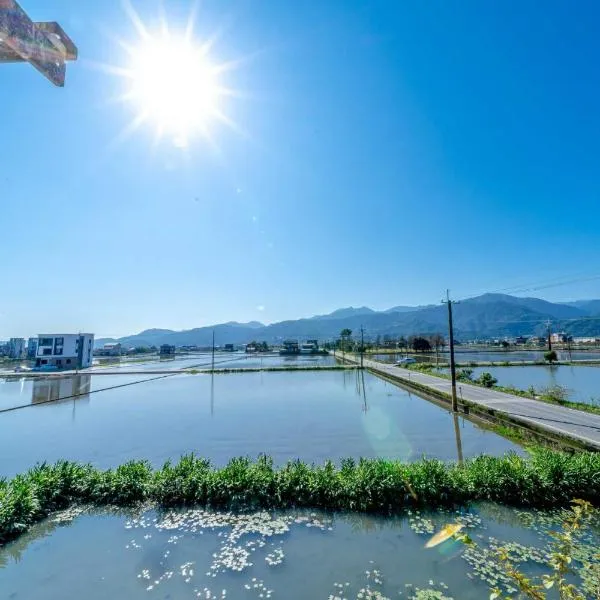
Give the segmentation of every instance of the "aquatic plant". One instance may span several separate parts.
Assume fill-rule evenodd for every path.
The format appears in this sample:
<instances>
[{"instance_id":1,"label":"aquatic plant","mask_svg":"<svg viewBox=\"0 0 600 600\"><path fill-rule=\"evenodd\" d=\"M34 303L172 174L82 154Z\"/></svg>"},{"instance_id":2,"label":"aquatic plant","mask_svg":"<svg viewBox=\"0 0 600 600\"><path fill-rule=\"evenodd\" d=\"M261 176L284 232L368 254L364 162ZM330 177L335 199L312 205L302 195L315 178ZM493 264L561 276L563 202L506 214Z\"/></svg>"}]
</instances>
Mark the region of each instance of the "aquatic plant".
<instances>
[{"instance_id":1,"label":"aquatic plant","mask_svg":"<svg viewBox=\"0 0 600 600\"><path fill-rule=\"evenodd\" d=\"M487 575L486 581L502 582L507 594L497 585L491 589L490 600L511 600L513 592L519 592L521 597L539 600L557 596L562 600L584 600L588 598L600 598L600 554L595 547L590 553L586 544L581 544L580 540L594 513L592 505L586 501L578 499L573 501L571 510L563 521L561 530L549 533L554 538L548 552L532 554L527 548L517 544L502 544L484 552L491 560L484 561L487 566L481 567ZM549 572L535 578L529 577L521 571L519 564L528 558L540 564L545 564ZM469 562L469 553L481 551L468 535L459 533L458 537L468 545L467 558ZM575 585L572 581L572 576L577 573L581 576L581 585ZM575 570L575 561L582 566ZM495 572L495 576L490 578L490 571ZM481 561L475 561L479 566Z\"/></svg>"},{"instance_id":2,"label":"aquatic plant","mask_svg":"<svg viewBox=\"0 0 600 600\"><path fill-rule=\"evenodd\" d=\"M270 457L261 456L255 461L245 458L235 458L222 468L214 468L208 460L191 455L185 456L176 464L168 462L160 469L153 470L147 461L131 461L115 469L99 470L92 466L65 461L54 464L41 464L9 481L0 480L0 544L26 531L29 526L54 511L81 504L129 506L148 501L162 506L199 505L207 507L245 509L303 507L391 514L413 507L432 507L488 500L512 505L545 507L566 504L573 496L596 503L600 497L600 454L585 452L569 454L536 448L527 459L512 453L497 457L483 455L460 464L425 459L412 463L379 459L343 460L338 468L330 461L321 465L307 464L297 460L276 469Z\"/></svg>"}]
</instances>

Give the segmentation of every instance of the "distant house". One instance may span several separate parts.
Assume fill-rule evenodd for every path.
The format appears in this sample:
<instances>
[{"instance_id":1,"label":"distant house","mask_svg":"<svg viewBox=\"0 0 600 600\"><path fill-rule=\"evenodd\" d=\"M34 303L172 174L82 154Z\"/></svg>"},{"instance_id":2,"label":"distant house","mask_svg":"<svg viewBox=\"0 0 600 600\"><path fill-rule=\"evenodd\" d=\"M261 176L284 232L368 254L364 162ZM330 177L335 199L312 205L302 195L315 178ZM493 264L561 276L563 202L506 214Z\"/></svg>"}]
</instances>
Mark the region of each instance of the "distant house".
<instances>
[{"instance_id":1,"label":"distant house","mask_svg":"<svg viewBox=\"0 0 600 600\"><path fill-rule=\"evenodd\" d=\"M121 356L122 352L122 347L120 343L106 343L102 348L94 351L94 354L98 356L110 356L114 357L117 356Z\"/></svg>"},{"instance_id":2,"label":"distant house","mask_svg":"<svg viewBox=\"0 0 600 600\"><path fill-rule=\"evenodd\" d=\"M300 353L300 349L299 346L298 341L292 340L285 340L282 345L282 349L280 351L280 355L296 355Z\"/></svg>"},{"instance_id":3,"label":"distant house","mask_svg":"<svg viewBox=\"0 0 600 600\"><path fill-rule=\"evenodd\" d=\"M8 343L8 357L12 359L19 360L25 358L26 354L26 346L24 338L11 338Z\"/></svg>"},{"instance_id":4,"label":"distant house","mask_svg":"<svg viewBox=\"0 0 600 600\"><path fill-rule=\"evenodd\" d=\"M517 336L514 341L515 345L523 345L527 344L528 340L528 338L524 336Z\"/></svg>"},{"instance_id":5,"label":"distant house","mask_svg":"<svg viewBox=\"0 0 600 600\"><path fill-rule=\"evenodd\" d=\"M234 352L235 350L234 345L232 344L225 344L224 347L224 351L227 352Z\"/></svg>"},{"instance_id":6,"label":"distant house","mask_svg":"<svg viewBox=\"0 0 600 600\"><path fill-rule=\"evenodd\" d=\"M555 332L557 333L552 333L550 337L552 343L565 343L569 341L569 337L566 333L562 332Z\"/></svg>"},{"instance_id":7,"label":"distant house","mask_svg":"<svg viewBox=\"0 0 600 600\"><path fill-rule=\"evenodd\" d=\"M94 338L94 334L88 333L82 334L38 334L38 340L36 358L36 367L53 366L59 368L85 368L91 366L92 362L92 354Z\"/></svg>"},{"instance_id":8,"label":"distant house","mask_svg":"<svg viewBox=\"0 0 600 600\"><path fill-rule=\"evenodd\" d=\"M577 344L600 344L600 338L592 337L576 337L572 340Z\"/></svg>"},{"instance_id":9,"label":"distant house","mask_svg":"<svg viewBox=\"0 0 600 600\"><path fill-rule=\"evenodd\" d=\"M175 355L176 347L173 345L164 344L160 346L159 352L161 356Z\"/></svg>"},{"instance_id":10,"label":"distant house","mask_svg":"<svg viewBox=\"0 0 600 600\"><path fill-rule=\"evenodd\" d=\"M258 352L258 348L255 343L251 343L246 345L245 350L246 353L256 353Z\"/></svg>"}]
</instances>

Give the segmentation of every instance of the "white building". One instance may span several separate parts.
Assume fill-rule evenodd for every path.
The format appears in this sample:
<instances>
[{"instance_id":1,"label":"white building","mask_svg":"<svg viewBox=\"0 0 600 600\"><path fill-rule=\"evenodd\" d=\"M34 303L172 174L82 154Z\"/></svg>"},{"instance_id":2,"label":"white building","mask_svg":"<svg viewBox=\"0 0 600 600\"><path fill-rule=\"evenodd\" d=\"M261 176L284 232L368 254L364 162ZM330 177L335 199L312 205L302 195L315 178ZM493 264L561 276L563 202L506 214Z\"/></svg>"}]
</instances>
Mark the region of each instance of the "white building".
<instances>
[{"instance_id":1,"label":"white building","mask_svg":"<svg viewBox=\"0 0 600 600\"><path fill-rule=\"evenodd\" d=\"M8 345L8 354L9 358L19 360L25 358L26 354L26 346L24 338L10 338Z\"/></svg>"},{"instance_id":2,"label":"white building","mask_svg":"<svg viewBox=\"0 0 600 600\"><path fill-rule=\"evenodd\" d=\"M85 368L91 366L94 340L94 334L86 333L78 334L39 334L36 358L36 366L41 367L47 365L55 366L59 368L70 369Z\"/></svg>"}]
</instances>

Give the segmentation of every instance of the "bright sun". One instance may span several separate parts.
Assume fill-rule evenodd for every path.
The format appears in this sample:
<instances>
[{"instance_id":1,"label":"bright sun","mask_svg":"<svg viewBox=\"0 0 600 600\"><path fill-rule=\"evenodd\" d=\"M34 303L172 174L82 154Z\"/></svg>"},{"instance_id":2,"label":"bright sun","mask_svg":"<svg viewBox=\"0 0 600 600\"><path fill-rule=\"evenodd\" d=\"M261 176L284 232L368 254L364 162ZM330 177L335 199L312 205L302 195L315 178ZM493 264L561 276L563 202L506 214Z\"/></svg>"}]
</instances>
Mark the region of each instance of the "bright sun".
<instances>
[{"instance_id":1,"label":"bright sun","mask_svg":"<svg viewBox=\"0 0 600 600\"><path fill-rule=\"evenodd\" d=\"M131 84L128 96L135 104L141 119L151 121L156 125L159 135L171 136L175 142L185 145L189 137L198 132L205 133L208 122L220 114L220 102L222 91L217 80L217 69L211 65L202 46L195 46L188 40L165 36L160 39L148 39L132 50L132 61L129 69Z\"/></svg>"},{"instance_id":2,"label":"bright sun","mask_svg":"<svg viewBox=\"0 0 600 600\"><path fill-rule=\"evenodd\" d=\"M164 138L181 147L187 147L192 138L200 136L213 145L212 127L217 121L240 133L240 128L225 114L225 96L237 96L238 92L225 86L221 80L226 72L236 68L240 60L223 63L218 63L211 59L210 52L217 36L213 36L200 41L194 36L195 4L188 22L181 32L171 29L164 14L156 30L152 30L146 26L129 0L122 0L123 6L138 35L136 42L117 40L126 51L129 58L120 66L102 64L98 66L124 79L124 89L118 100L127 102L135 110L135 115L115 141L120 142L145 123L155 127L157 142Z\"/></svg>"}]
</instances>

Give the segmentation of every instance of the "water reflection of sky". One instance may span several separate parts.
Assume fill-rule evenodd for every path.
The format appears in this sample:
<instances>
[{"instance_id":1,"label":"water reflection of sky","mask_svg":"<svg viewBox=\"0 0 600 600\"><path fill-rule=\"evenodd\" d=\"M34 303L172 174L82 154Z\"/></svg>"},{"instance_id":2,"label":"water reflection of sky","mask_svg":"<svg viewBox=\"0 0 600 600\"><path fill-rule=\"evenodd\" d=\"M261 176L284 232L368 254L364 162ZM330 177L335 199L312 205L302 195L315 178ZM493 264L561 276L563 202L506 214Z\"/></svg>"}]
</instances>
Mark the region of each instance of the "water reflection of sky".
<instances>
[{"instance_id":1,"label":"water reflection of sky","mask_svg":"<svg viewBox=\"0 0 600 600\"><path fill-rule=\"evenodd\" d=\"M460 350L455 352L455 360L460 363L475 362L490 362L501 363L505 361L513 362L526 361L543 361L545 350L537 351L517 351L473 352ZM600 352L580 351L573 351L570 355L566 352L558 350L557 353L559 361L580 360L596 360L600 361ZM373 358L382 362L394 362L407 355L403 353L397 353L395 354L373 354ZM411 355L420 362L436 362L436 352L426 354L418 355ZM449 361L449 352L439 352L438 356L440 361Z\"/></svg>"},{"instance_id":2,"label":"water reflection of sky","mask_svg":"<svg viewBox=\"0 0 600 600\"><path fill-rule=\"evenodd\" d=\"M473 377L477 377L483 372L489 372L498 379L498 385L513 386L520 389L528 389L531 385L538 390L548 387L559 385L567 388L571 400L589 403L594 401L600 404L600 367L592 366L575 366L557 365L553 366L494 367L473 368Z\"/></svg>"},{"instance_id":3,"label":"water reflection of sky","mask_svg":"<svg viewBox=\"0 0 600 600\"><path fill-rule=\"evenodd\" d=\"M275 367L285 366L296 367L321 365L326 366L337 364L333 356L316 356L306 355L282 356L275 354L264 354L228 353L220 352L215 354L215 368L224 369ZM173 370L197 368L197 369L210 368L212 363L212 358L210 354L200 354L182 357L159 359L155 358L144 361L129 361L125 358L119 363L107 362L105 367L96 367L95 370L133 370L137 371L154 370Z\"/></svg>"},{"instance_id":4,"label":"water reflection of sky","mask_svg":"<svg viewBox=\"0 0 600 600\"><path fill-rule=\"evenodd\" d=\"M548 532L558 521L558 514L517 510L486 503L465 511L432 511L388 518L373 515L325 513L318 511L277 511L240 515L191 509L181 511L126 513L93 512L71 520L64 513L58 516L60 524L49 519L33 527L31 532L0 550L0 570L5 597L36 599L84 597L89 600L112 598L216 598L233 600L266 597L295 599L338 597L370 597L363 592L367 589L387 598L412 598L416 587L440 591L444 597L471 600L489 597L490 581L498 575L497 561L490 549L501 540L530 560L521 567L531 576L543 572L537 561L550 539ZM447 523L461 523L478 546L471 550L452 539L430 550L424 543ZM576 544L581 553L594 552L600 541L592 529ZM581 565L574 563L574 567L581 573Z\"/></svg>"},{"instance_id":5,"label":"water reflection of sky","mask_svg":"<svg viewBox=\"0 0 600 600\"><path fill-rule=\"evenodd\" d=\"M319 462L347 457L381 457L413 460L425 455L454 460L459 456L457 433L465 457L482 453L499 454L518 446L461 418L457 425L448 411L370 374L364 374L364 383L359 371L312 371L308 372L263 372L221 375L179 375L90 394L84 404L73 401L45 404L0 414L0 437L3 448L0 458L0 475L10 475L25 470L38 461L65 459L88 461L102 467L114 466L131 459L148 459L156 466L190 451L209 458L222 465L234 456L270 454L278 464L294 458ZM108 376L92 377L92 387L105 383Z\"/></svg>"}]
</instances>

